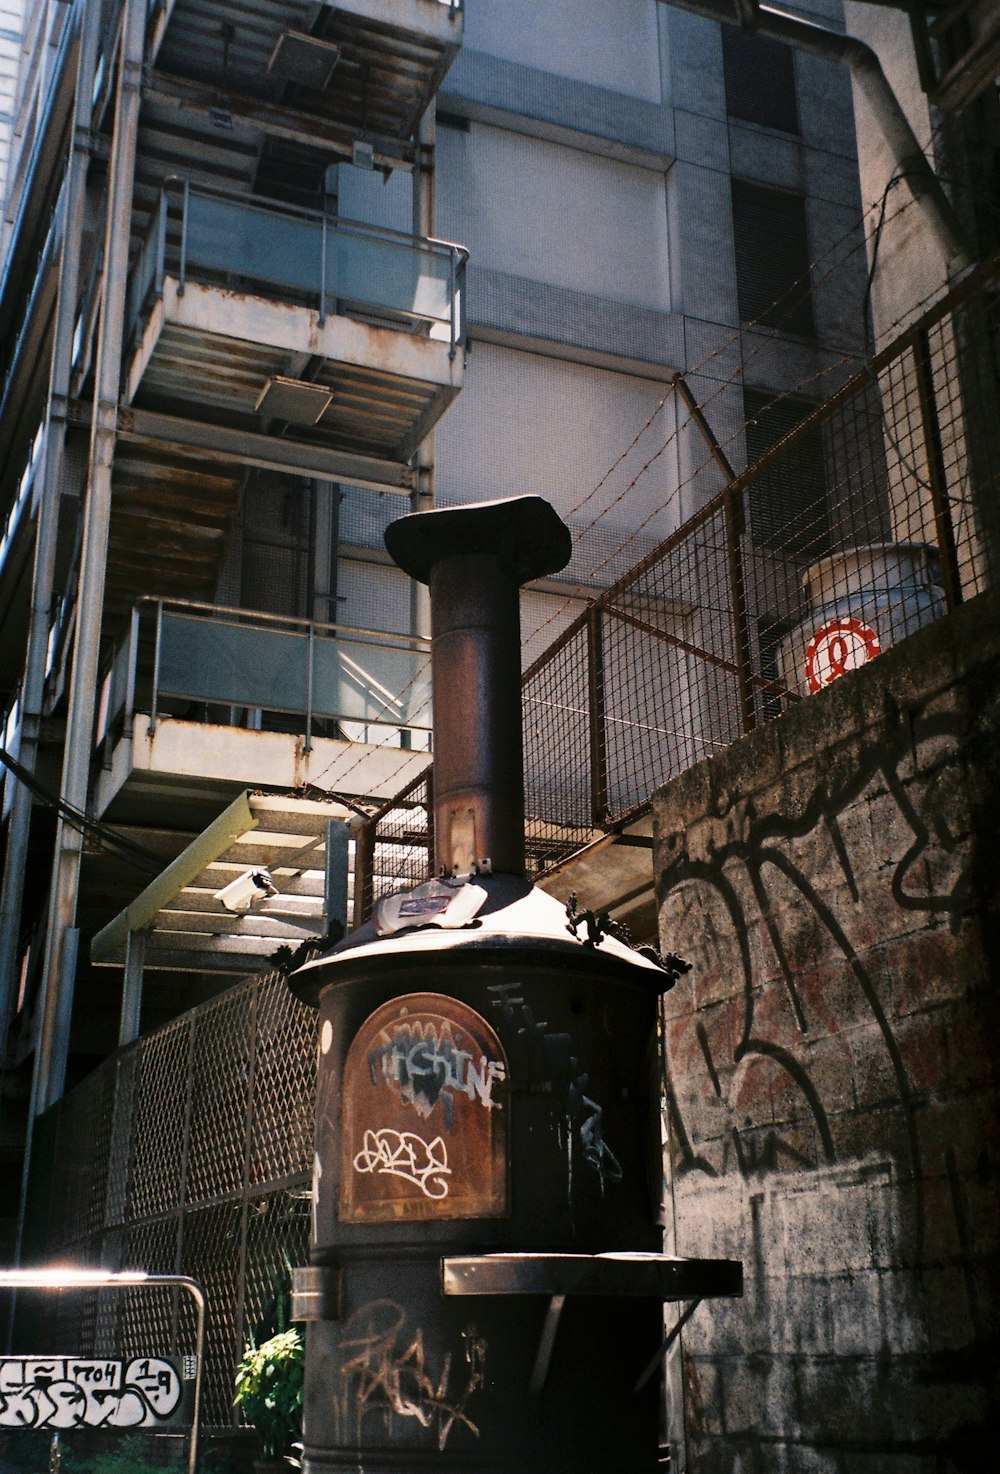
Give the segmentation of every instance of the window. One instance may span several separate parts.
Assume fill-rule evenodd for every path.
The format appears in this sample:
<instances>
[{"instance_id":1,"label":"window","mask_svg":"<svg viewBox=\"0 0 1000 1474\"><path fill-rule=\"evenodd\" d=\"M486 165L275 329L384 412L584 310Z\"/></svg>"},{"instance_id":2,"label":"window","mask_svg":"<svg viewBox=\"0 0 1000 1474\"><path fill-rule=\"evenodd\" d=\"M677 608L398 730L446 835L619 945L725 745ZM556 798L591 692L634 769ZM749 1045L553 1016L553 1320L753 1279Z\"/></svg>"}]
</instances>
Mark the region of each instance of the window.
<instances>
[{"instance_id":1,"label":"window","mask_svg":"<svg viewBox=\"0 0 1000 1474\"><path fill-rule=\"evenodd\" d=\"M727 113L733 118L793 133L799 132L795 85L794 59L790 48L767 38L739 30L725 23L722 28L724 78Z\"/></svg>"},{"instance_id":2,"label":"window","mask_svg":"<svg viewBox=\"0 0 1000 1474\"><path fill-rule=\"evenodd\" d=\"M731 180L738 305L741 319L808 337L816 336L810 288L808 235L804 197L739 179Z\"/></svg>"},{"instance_id":3,"label":"window","mask_svg":"<svg viewBox=\"0 0 1000 1474\"><path fill-rule=\"evenodd\" d=\"M830 525L826 493L824 452L821 430L815 429L801 435L749 485L750 531L753 542L810 562L829 551ZM787 398L775 403L767 393L744 389L746 425L747 464L752 465L766 451L790 434L815 407L811 402Z\"/></svg>"}]
</instances>

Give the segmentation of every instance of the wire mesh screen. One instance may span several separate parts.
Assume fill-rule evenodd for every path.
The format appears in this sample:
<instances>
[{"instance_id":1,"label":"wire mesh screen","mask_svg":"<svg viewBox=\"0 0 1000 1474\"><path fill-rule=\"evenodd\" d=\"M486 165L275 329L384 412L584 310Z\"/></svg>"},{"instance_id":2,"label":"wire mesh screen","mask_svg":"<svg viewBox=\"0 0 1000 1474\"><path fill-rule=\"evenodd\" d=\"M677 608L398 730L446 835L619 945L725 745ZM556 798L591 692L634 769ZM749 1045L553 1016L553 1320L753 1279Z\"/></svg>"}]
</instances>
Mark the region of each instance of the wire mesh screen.
<instances>
[{"instance_id":1,"label":"wire mesh screen","mask_svg":"<svg viewBox=\"0 0 1000 1474\"><path fill-rule=\"evenodd\" d=\"M703 438L719 490L631 571L597 597L526 672L523 691L527 836L530 868L540 870L646 806L652 792L672 777L987 588L1000 569L999 260L978 268L823 402L743 389L746 470L734 475L684 381L678 382L678 412ZM412 884L429 874L429 853L411 815L412 791L377 815L375 852L407 859L378 865L379 886Z\"/></svg>"},{"instance_id":2,"label":"wire mesh screen","mask_svg":"<svg viewBox=\"0 0 1000 1474\"><path fill-rule=\"evenodd\" d=\"M292 997L280 973L245 981L114 1057L57 1105L48 1250L51 1256L104 1267L187 1274L205 1287L208 1311L204 1398L204 1424L215 1429L239 1426L232 1404L233 1374L249 1333L265 1329L288 1285L290 1268L306 1262L315 1074L315 1013ZM127 1356L191 1353L196 1329L190 1297L169 1289L138 1289L59 1296L46 1311L45 1341L80 1354Z\"/></svg>"}]
</instances>

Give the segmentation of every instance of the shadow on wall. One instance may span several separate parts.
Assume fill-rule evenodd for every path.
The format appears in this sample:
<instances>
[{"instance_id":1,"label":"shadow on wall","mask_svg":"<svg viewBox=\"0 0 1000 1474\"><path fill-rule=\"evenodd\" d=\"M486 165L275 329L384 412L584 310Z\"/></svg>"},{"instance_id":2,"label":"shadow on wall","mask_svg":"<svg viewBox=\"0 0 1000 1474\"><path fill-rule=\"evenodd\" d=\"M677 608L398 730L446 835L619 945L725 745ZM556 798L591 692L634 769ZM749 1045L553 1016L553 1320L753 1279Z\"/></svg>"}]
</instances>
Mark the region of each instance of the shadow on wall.
<instances>
[{"instance_id":1,"label":"shadow on wall","mask_svg":"<svg viewBox=\"0 0 1000 1474\"><path fill-rule=\"evenodd\" d=\"M996 755L1000 736L1000 599L987 594L666 787L655 799L661 939L694 965L665 1000L671 1169L677 1252L742 1256L748 1277L745 1299L697 1318L684 1333L685 1418L690 1466L700 1474L740 1469L926 1474L981 1467L983 1437L996 1427L998 1083L991 1042L998 1037L995 868L989 851L1000 821Z\"/></svg>"}]
</instances>

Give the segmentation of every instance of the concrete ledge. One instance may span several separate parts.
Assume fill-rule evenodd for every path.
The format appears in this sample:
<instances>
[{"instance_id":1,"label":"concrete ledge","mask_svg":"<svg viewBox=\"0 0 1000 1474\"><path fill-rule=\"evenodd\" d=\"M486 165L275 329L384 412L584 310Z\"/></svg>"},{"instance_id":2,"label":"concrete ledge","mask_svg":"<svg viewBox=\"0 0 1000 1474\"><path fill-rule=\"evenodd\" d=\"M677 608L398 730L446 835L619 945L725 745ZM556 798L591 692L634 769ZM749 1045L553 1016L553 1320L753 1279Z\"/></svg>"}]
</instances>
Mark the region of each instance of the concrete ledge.
<instances>
[{"instance_id":1,"label":"concrete ledge","mask_svg":"<svg viewBox=\"0 0 1000 1474\"><path fill-rule=\"evenodd\" d=\"M465 48L455 62L439 95L438 110L662 172L670 167L675 154L672 110L660 105Z\"/></svg>"},{"instance_id":2,"label":"concrete ledge","mask_svg":"<svg viewBox=\"0 0 1000 1474\"><path fill-rule=\"evenodd\" d=\"M684 367L684 319L679 315L636 306L494 270L470 265L467 272L467 311L470 337L661 380Z\"/></svg>"}]
</instances>

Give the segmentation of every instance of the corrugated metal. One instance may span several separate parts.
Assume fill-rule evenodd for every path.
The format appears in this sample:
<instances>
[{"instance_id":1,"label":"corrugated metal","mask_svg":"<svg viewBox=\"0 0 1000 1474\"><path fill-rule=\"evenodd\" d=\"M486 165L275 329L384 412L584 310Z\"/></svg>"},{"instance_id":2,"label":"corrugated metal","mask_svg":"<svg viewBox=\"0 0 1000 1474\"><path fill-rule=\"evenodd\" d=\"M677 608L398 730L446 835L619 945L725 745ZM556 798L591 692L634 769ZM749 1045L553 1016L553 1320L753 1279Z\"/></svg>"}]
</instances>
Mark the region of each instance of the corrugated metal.
<instances>
[{"instance_id":1,"label":"corrugated metal","mask_svg":"<svg viewBox=\"0 0 1000 1474\"><path fill-rule=\"evenodd\" d=\"M241 0L178 0L157 59L159 69L218 86L220 77L235 91L274 101L285 100L291 106L369 133L408 139L450 63L461 40L461 15L448 22L447 10L428 0L414 30L387 23L374 12L371 17L336 7L266 0L248 4ZM316 90L285 81L268 71L268 63L281 33L289 29L310 34L341 49L333 80L326 89Z\"/></svg>"},{"instance_id":2,"label":"corrugated metal","mask_svg":"<svg viewBox=\"0 0 1000 1474\"><path fill-rule=\"evenodd\" d=\"M445 408L456 391L450 387L408 378L379 368L322 360L311 378L333 391L333 399L314 429L299 428L298 438L342 450L406 460L424 431L423 427ZM148 404L165 400L251 414L262 389L273 375L295 376L292 352L245 340L166 324L159 336L144 373L136 403Z\"/></svg>"},{"instance_id":3,"label":"corrugated metal","mask_svg":"<svg viewBox=\"0 0 1000 1474\"><path fill-rule=\"evenodd\" d=\"M195 459L148 451L134 444L120 442L116 451L108 554L105 620L120 619L137 598L146 595L207 599L214 597L227 532L239 498L244 473L238 468L210 467Z\"/></svg>"}]
</instances>

